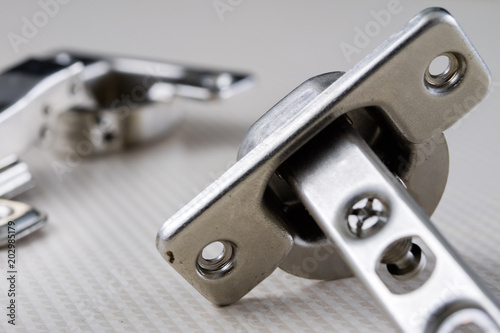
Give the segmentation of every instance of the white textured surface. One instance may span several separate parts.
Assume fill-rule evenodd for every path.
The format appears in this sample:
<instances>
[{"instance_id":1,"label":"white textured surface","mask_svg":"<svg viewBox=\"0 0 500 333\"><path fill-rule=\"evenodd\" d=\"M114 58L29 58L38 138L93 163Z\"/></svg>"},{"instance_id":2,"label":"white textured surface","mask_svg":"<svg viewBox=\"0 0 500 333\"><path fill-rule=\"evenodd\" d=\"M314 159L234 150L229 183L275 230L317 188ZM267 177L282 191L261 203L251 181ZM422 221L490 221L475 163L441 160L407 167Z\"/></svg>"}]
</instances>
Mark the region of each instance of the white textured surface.
<instances>
[{"instance_id":1,"label":"white textured surface","mask_svg":"<svg viewBox=\"0 0 500 333\"><path fill-rule=\"evenodd\" d=\"M29 163L39 186L20 198L48 212L51 218L46 228L29 238L18 242L18 324L14 330L6 322L5 310L0 313L0 330L49 332L66 331L290 331L387 332L396 330L356 279L331 282L316 282L299 279L278 270L236 305L222 308L211 305L162 260L155 247L155 234L163 221L186 203L234 162L238 145L251 123L303 80L323 72L348 69L418 12L435 3L400 0L403 10L349 63L338 47L342 41L352 43L354 26L363 27L371 19L370 10L387 8L387 1L344 2L318 1L313 4L299 1L244 1L220 20L211 1L70 1L16 54L7 39L8 32L21 33L22 17L30 17L41 9L38 4L0 0L0 68L6 68L29 55L63 48L146 57L252 71L259 81L253 89L224 102L206 107L199 105L186 105L186 117L179 128L159 142L121 154L85 160L59 180L52 166L54 161L65 162L49 152L33 149L22 157ZM448 187L433 220L496 296L500 298L500 214L498 126L499 121L500 85L496 84L492 95L447 135L450 148L451 166ZM500 72L497 37L500 26L498 19L500 3L491 1L445 1L438 3L454 14L491 70L495 83ZM4 277L0 283L0 307L5 309L7 287ZM6 251L0 250L0 268L5 271Z\"/></svg>"}]
</instances>

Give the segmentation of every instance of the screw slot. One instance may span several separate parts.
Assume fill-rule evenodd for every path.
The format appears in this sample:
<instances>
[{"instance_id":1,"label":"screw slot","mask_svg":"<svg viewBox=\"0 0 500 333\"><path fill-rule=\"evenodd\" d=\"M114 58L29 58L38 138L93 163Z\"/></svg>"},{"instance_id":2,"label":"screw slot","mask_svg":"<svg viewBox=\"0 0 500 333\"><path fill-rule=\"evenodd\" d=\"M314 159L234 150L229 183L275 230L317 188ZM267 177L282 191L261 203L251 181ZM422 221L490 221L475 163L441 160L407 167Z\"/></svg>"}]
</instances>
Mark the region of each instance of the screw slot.
<instances>
[{"instance_id":1,"label":"screw slot","mask_svg":"<svg viewBox=\"0 0 500 333\"><path fill-rule=\"evenodd\" d=\"M457 86L463 78L465 71L465 59L459 54L450 52L446 52L434 58L427 68L424 75L424 83L429 90L438 93L444 93Z\"/></svg>"},{"instance_id":2,"label":"screw slot","mask_svg":"<svg viewBox=\"0 0 500 333\"><path fill-rule=\"evenodd\" d=\"M206 278L215 279L223 277L233 269L235 265L234 259L236 251L236 245L230 241L220 240L211 243L204 247L197 257L197 269L200 274Z\"/></svg>"}]
</instances>

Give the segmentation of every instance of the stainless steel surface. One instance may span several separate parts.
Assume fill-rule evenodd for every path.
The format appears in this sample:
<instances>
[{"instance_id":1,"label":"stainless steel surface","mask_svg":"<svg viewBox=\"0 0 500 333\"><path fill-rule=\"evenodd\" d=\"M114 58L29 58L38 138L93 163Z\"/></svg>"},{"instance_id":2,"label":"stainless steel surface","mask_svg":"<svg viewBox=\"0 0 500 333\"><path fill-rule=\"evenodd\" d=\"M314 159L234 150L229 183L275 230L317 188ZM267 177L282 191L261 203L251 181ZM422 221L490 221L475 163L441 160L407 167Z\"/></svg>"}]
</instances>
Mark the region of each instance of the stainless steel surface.
<instances>
[{"instance_id":1,"label":"stainless steel surface","mask_svg":"<svg viewBox=\"0 0 500 333\"><path fill-rule=\"evenodd\" d=\"M25 203L8 200L0 199L0 247L7 245L9 238L9 234L15 234L16 241L43 227L46 222L46 215L33 208ZM9 222L13 222L13 224L9 224Z\"/></svg>"},{"instance_id":2,"label":"stainless steel surface","mask_svg":"<svg viewBox=\"0 0 500 333\"><path fill-rule=\"evenodd\" d=\"M483 316L471 318L471 322L481 327L491 327L493 332L500 331L500 307L443 237L438 232L424 213L401 184L350 126L336 123L316 137L288 160L279 170L293 188L311 215L331 241L335 243L352 270L400 327L404 332L436 332L452 316L463 309L479 311ZM392 293L377 272L377 266L386 263L390 273L390 261L398 258L388 256L395 251L394 245L413 237L419 237L428 248L427 257L432 253L436 258L435 265L425 283L410 292L399 294ZM390 211L386 221L371 233L362 235L352 233L345 219L352 214L352 206L365 197L379 197ZM409 275L408 280L416 279L425 267L418 266L418 262L410 270L397 272L402 275ZM378 215L384 208L374 208ZM439 296L439 303L433 300ZM404 245L401 250L408 251ZM452 288L448 293L442 292ZM374 215L372 210L368 215ZM399 282L394 278L393 283Z\"/></svg>"},{"instance_id":3,"label":"stainless steel surface","mask_svg":"<svg viewBox=\"0 0 500 333\"><path fill-rule=\"evenodd\" d=\"M385 122L380 120L380 112L372 108L362 108L347 112L353 125L395 175L401 179L410 193L429 216L436 208L444 191L447 179L449 161L446 141L442 133L436 134L432 139L420 144L415 144L403 139L393 132ZM308 215L300 212L300 208L292 207L297 204L297 197L280 177L273 175L268 186L280 200L285 203L289 212L287 217L289 229L294 239L294 245L291 252L280 264L280 268L292 274L311 279L334 280L351 276L350 270L346 267L339 269L343 264L336 254L335 246L315 226L314 221L304 222ZM330 85L342 76L343 72L333 72L316 76L303 83L267 112L251 127L241 145L238 154L240 159L271 134L296 116L299 111Z\"/></svg>"},{"instance_id":4,"label":"stainless steel surface","mask_svg":"<svg viewBox=\"0 0 500 333\"><path fill-rule=\"evenodd\" d=\"M136 1L132 0L88 1L43 0L39 1L4 1L1 12L0 72L30 56L61 49L79 50L96 54L128 55L139 58L166 59L177 63L202 64L215 68L245 69L255 75L256 83L251 89L230 99L215 103L187 102L182 122L167 137L123 152L81 159L59 178L51 163L66 164L66 156L54 155L51 149L33 148L18 157L28 164L38 186L15 199L49 212L50 221L43 229L19 241L19 268L18 320L15 327L0 319L0 332L103 332L224 332L337 332L384 333L400 331L357 278L323 281L300 278L278 269L233 306L219 307L208 301L159 255L153 240L161 224L216 179L236 161L236 152L249 127L265 112L309 77L334 70L347 71L423 9L437 2L372 0L307 2L299 0L275 1L243 1L220 19L211 1ZM491 72L493 81L488 97L470 113L445 133L450 155L450 172L445 192L431 220L496 297L500 300L500 204L499 143L500 103L500 43L495 42L494 31L500 31L500 0L462 1L445 0L438 2L456 18ZM43 15L40 3L60 3L59 12L32 37L23 36L24 17L30 21ZM305 258L303 271L323 267L325 252L320 250L315 257ZM13 49L8 37L12 32L29 40ZM6 304L7 281L0 282L0 305ZM7 249L1 248L0 266L5 268ZM368 30L374 33L360 43L357 39ZM357 53L346 54L342 51L348 43ZM237 0L217 0L216 3L234 4ZM373 15L390 12L378 20Z\"/></svg>"},{"instance_id":5,"label":"stainless steel surface","mask_svg":"<svg viewBox=\"0 0 500 333\"><path fill-rule=\"evenodd\" d=\"M227 304L237 301L273 271L292 249L292 237L283 225L283 215L266 188L278 167L298 149L337 118L350 111L366 108L376 111L377 115L404 141L436 148L436 142L442 142L442 133L479 102L487 93L490 82L488 70L454 19L444 9L428 9L419 14L401 30L354 67L318 94L310 91L312 98L308 101L307 96L283 100L284 105L294 106L285 110L294 114L269 134L265 131L265 137L217 180L165 223L158 232L157 247L162 256L190 283L212 302L219 304ZM200 252L208 244L220 240L233 241L237 250L234 256L235 266L230 273L218 279L206 279L198 273L196 261ZM453 84L430 89L425 80L425 74L434 58L451 51L462 59L458 80L453 78ZM450 105L460 105L452 115L447 112ZM441 194L443 187L428 188Z\"/></svg>"},{"instance_id":6,"label":"stainless steel surface","mask_svg":"<svg viewBox=\"0 0 500 333\"><path fill-rule=\"evenodd\" d=\"M205 206L212 204L213 210L193 212L189 207L183 209L175 215L180 220L189 220L194 212L197 219L178 226L168 222L163 226L157 239L158 249L163 257L201 293L212 302L221 305L233 304L273 272L279 263L288 253L292 246L292 238L279 220L278 211L271 208L273 204L271 198L264 198L255 191L253 184L264 176L261 172L248 177L241 173L247 168L243 167L237 169L236 175L244 186L233 186L230 178L224 177L220 178L196 198L198 205ZM230 271L216 270L211 272L215 279L200 273L198 259L204 248L209 244L216 241L231 242L234 246L234 266ZM213 195L221 192L225 193L214 198Z\"/></svg>"}]
</instances>

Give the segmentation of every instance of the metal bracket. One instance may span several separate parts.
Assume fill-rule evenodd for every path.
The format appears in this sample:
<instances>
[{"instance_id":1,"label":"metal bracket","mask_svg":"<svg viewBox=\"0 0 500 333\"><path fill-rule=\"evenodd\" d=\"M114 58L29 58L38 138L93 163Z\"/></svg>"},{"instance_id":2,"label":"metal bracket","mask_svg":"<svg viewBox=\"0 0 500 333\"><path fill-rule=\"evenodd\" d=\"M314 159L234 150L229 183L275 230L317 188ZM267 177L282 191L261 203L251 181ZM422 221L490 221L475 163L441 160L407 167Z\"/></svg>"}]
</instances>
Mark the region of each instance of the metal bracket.
<instances>
[{"instance_id":1,"label":"metal bracket","mask_svg":"<svg viewBox=\"0 0 500 333\"><path fill-rule=\"evenodd\" d=\"M166 222L158 232L157 247L162 256L205 297L216 304L231 304L241 298L279 266L299 276L332 279L350 276L352 272L364 282L400 327L407 331L440 331L466 319L482 327L497 330L500 322L499 307L430 223L426 215L433 212L443 192L448 170L448 153L442 133L480 102L488 92L490 76L486 66L452 16L442 8L426 9L348 72L326 74L310 79L284 98L251 128L240 149L239 161L210 186ZM312 276L291 270L316 249L333 247L329 268ZM455 279L465 290L453 293L438 307L424 307L446 282ZM384 273L394 280L409 280L414 284L412 293L398 293L384 282ZM436 74L430 68L431 62L440 56L448 59L448 67ZM216 256L205 253L213 243L222 247ZM414 156L422 150L427 153L423 161ZM381 264L386 269L381 273L376 271Z\"/></svg>"},{"instance_id":2,"label":"metal bracket","mask_svg":"<svg viewBox=\"0 0 500 333\"><path fill-rule=\"evenodd\" d=\"M38 141L57 151L65 152L68 148L74 151L85 150L85 155L110 152L125 148L130 145L154 139L168 132L180 117L181 111L179 100L197 100L202 102L227 98L251 85L252 79L249 74L192 67L162 62L129 58L92 56L66 52L59 52L49 57L30 59L0 74L0 182L0 198L11 198L33 186L32 178L25 164L18 161L16 156ZM83 148L79 145L83 142L87 145ZM9 202L3 202L3 206L8 206Z\"/></svg>"}]
</instances>

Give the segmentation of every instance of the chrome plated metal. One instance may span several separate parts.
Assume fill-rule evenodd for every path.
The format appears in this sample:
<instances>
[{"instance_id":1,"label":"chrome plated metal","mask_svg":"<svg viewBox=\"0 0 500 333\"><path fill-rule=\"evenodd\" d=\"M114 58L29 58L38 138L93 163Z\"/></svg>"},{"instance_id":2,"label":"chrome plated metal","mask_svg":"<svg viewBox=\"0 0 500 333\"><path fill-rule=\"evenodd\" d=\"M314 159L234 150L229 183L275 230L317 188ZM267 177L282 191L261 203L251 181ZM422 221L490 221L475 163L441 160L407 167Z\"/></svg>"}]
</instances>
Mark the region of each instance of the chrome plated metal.
<instances>
[{"instance_id":1,"label":"chrome plated metal","mask_svg":"<svg viewBox=\"0 0 500 333\"><path fill-rule=\"evenodd\" d=\"M161 62L129 58L92 56L66 52L61 52L45 58L28 60L0 75L0 140L7 143L0 148L0 157L20 153L40 138L45 138L49 145L63 151L69 147L76 150L82 141L89 142L93 145L86 148L87 154L111 151L123 148L131 144L153 139L167 132L179 117L178 98L205 101L229 97L250 85L253 79L248 74L183 66Z\"/></svg>"},{"instance_id":2,"label":"chrome plated metal","mask_svg":"<svg viewBox=\"0 0 500 333\"><path fill-rule=\"evenodd\" d=\"M426 215L433 212L443 192L448 172L448 150L442 133L486 96L491 81L488 70L452 16L443 9L431 8L420 13L401 30L345 74L338 72L321 75L309 80L288 95L252 126L240 149L238 162L210 186L166 222L158 232L157 247L162 256L190 283L215 304L230 304L243 296L279 266L293 274L311 278L335 279L349 276L353 273L360 278L402 329L411 332L445 331L465 317L474 319L478 326L498 329L500 314L498 305L433 226ZM215 241L225 245L221 254L205 262L202 254L205 247ZM441 54L449 58L449 66L441 73L430 73L429 64ZM395 289L385 280L387 276L398 283L409 283L412 292ZM315 260L316 269L304 272L299 269L307 261ZM380 201L381 207L375 208L361 199ZM446 293L439 305L434 299L441 291ZM357 218L355 225L350 225L350 215ZM209 277L200 267L211 269Z\"/></svg>"},{"instance_id":3,"label":"chrome plated metal","mask_svg":"<svg viewBox=\"0 0 500 333\"><path fill-rule=\"evenodd\" d=\"M432 139L420 144L415 144L398 137L384 121L380 121L380 111L373 107L353 110L347 113L353 125L395 175L404 183L408 191L420 205L428 215L432 214L438 204L446 185L449 161L447 144L443 134L436 134ZM308 214L301 209L296 196L286 183L278 175L273 175L268 185L270 189L286 206L288 227L295 241L292 250L278 267L292 274L310 279L333 280L352 276L349 268L344 266L342 259L337 256L336 248L317 227ZM271 134L296 116L301 109L342 76L343 72L333 72L314 77L298 87L264 115L251 127L238 151L239 160Z\"/></svg>"},{"instance_id":4,"label":"chrome plated metal","mask_svg":"<svg viewBox=\"0 0 500 333\"><path fill-rule=\"evenodd\" d=\"M59 63L53 58L39 60L35 59L29 60L5 72L0 75L0 139L3 144L0 148L0 158L22 153L43 135L49 119L55 117L62 112L77 105L92 106L93 102L85 89L75 89L81 82L80 77L84 69L84 64L80 62L72 62L64 65Z\"/></svg>"},{"instance_id":5,"label":"chrome plated metal","mask_svg":"<svg viewBox=\"0 0 500 333\"><path fill-rule=\"evenodd\" d=\"M253 79L248 74L222 70L199 68L154 61L120 57L104 57L65 52L61 52L42 58L30 59L0 74L0 162L0 198L11 198L32 187L34 183L27 166L16 158L37 141L59 152L76 152L82 156L119 150L131 145L155 139L164 134L175 125L181 114L182 99L189 100L208 101L227 98L251 85ZM36 228L21 228L23 233ZM32 222L39 226L43 224Z\"/></svg>"},{"instance_id":6,"label":"chrome plated metal","mask_svg":"<svg viewBox=\"0 0 500 333\"><path fill-rule=\"evenodd\" d=\"M467 266L461 261L458 255L433 226L428 218L402 185L384 165L367 144L348 126L340 126L336 122L333 127L324 131L291 157L279 170L287 180L327 237L338 246L342 256L355 274L405 332L425 332L438 330L448 318L460 310L471 309L482 312L483 316L471 322L481 326L491 326L500 331L500 306L484 288ZM407 240L415 237L422 239L429 251L437 258L431 274L422 286L411 292L400 294L391 293L377 273L377 267L382 261L391 273L391 264L398 262L400 271L392 271L392 275L409 275L408 280L415 279L426 266L420 264L421 256L411 257L409 263L399 260L398 252L410 250L405 246L395 248L393 244L407 244ZM352 207L364 197L378 197L383 206L373 209L365 205L366 214L360 215L384 216L384 223L364 229L362 236L352 232L347 219L352 213Z\"/></svg>"},{"instance_id":7,"label":"chrome plated metal","mask_svg":"<svg viewBox=\"0 0 500 333\"><path fill-rule=\"evenodd\" d=\"M238 247L240 243L247 244L248 233L243 232L250 224L256 241L239 251L240 256L250 255L253 249L266 249L269 241L267 228L282 225L286 217L276 205L268 185L280 165L299 148L341 115L364 109L374 117L381 120L404 146L419 145L415 152L428 151L441 153L429 154L436 161L438 177L435 185L412 191L416 193L427 191L432 200L424 205L432 212L443 190L447 173L447 151L441 133L478 103L487 93L490 81L488 70L454 19L443 9L429 9L419 14L400 31L344 75L335 73L310 80L286 97L272 109L271 113L255 125L242 145L239 162L227 171L224 175L164 224L158 234L157 245L160 252L167 260L169 252L183 257L182 264L171 264L209 299L220 304L234 302L252 288L277 267L292 249L289 226L280 231L286 241L274 246L276 256L263 255L260 260L245 262L243 271L234 268L230 275L232 285L239 280L240 292L223 288L215 288L213 282L203 278L196 272L195 258L205 245L219 239L230 239ZM431 61L438 56L451 51L461 59L461 66L466 66L465 73L458 82L455 78L453 89L440 90L429 88L425 81L425 74ZM299 264L311 242L304 241L302 249L295 251L298 261L292 258L289 267ZM407 164L419 165L425 160L425 156ZM249 272L255 272L256 279L242 278ZM348 270L343 270L339 277L349 276ZM333 250L335 261L340 261ZM325 272L324 276L337 273Z\"/></svg>"}]
</instances>

